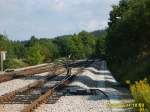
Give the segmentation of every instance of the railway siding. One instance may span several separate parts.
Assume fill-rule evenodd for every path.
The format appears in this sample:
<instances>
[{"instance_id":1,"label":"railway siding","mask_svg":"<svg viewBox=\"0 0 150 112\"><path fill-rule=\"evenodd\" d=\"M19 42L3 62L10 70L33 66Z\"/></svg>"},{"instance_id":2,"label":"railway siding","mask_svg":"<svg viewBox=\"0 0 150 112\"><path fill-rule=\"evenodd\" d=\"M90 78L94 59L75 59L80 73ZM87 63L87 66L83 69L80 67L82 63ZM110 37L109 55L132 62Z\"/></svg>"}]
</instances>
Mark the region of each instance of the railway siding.
<instances>
[{"instance_id":1,"label":"railway siding","mask_svg":"<svg viewBox=\"0 0 150 112\"><path fill-rule=\"evenodd\" d=\"M15 95L17 96L13 99L12 104L2 104L4 109L8 112L13 108L15 107L12 112L33 112L31 111L38 112L60 112L58 111L72 112L76 111L77 112L113 112L128 111L128 109L122 108L116 108L111 106L114 104L120 104L129 103L133 100L131 99L129 91L125 88L120 86L120 85L111 74L109 70L107 69L106 62L104 61L98 60L94 60L96 61L91 61L92 63L82 69L82 73L78 73L75 78L74 76L73 82L65 79L65 77L69 77L70 75L65 76L67 75L65 73L53 78L53 79L46 82L46 83L41 81L45 81L45 77L46 77L45 73L39 74L39 76L37 76L38 74L34 75L31 77L25 77L27 81L35 81L32 86L31 82L29 85L19 89L19 91L24 91L35 86L37 86L37 84L41 85L43 85L38 88L33 89L27 93L25 92ZM71 72L66 72L70 74L75 74L82 68L82 64L74 64L73 63ZM7 99L0 97L2 101L12 99L10 98L14 96L14 91L10 91L10 97L7 97ZM52 70L53 74L56 70ZM6 94L2 96L8 95ZM0 85L3 84L2 82ZM6 83L8 82L3 82ZM20 102L22 101L23 103Z\"/></svg>"},{"instance_id":2,"label":"railway siding","mask_svg":"<svg viewBox=\"0 0 150 112\"><path fill-rule=\"evenodd\" d=\"M0 75L0 83L12 80L16 78L30 76L32 75L41 73L50 71L52 67L53 69L55 65L51 63L52 64L43 64L34 66L28 67L17 69L16 69L13 71L9 72L5 72L1 74Z\"/></svg>"},{"instance_id":3,"label":"railway siding","mask_svg":"<svg viewBox=\"0 0 150 112\"><path fill-rule=\"evenodd\" d=\"M69 72L65 75L66 74L61 75L65 77L59 81L53 81L56 83L52 86L49 86L49 90L44 94L39 97L39 98L34 101L29 105L22 110L21 112L31 112L42 104L48 102L48 101L51 96L52 98L55 93L56 89L58 89L59 87L59 89L63 88L68 85L71 81L74 76L75 78L75 74L71 74L71 72ZM75 73L77 74L83 71L81 70L83 69L80 69ZM59 80L57 78L56 76L56 80ZM53 82L52 80L51 82Z\"/></svg>"},{"instance_id":4,"label":"railway siding","mask_svg":"<svg viewBox=\"0 0 150 112\"><path fill-rule=\"evenodd\" d=\"M6 82L0 83L0 88L1 92L0 93L0 97L1 97L11 92L13 93L15 91L22 90L26 88L27 87L31 86L32 85L37 85L35 84L39 82L36 82L42 79L38 79L41 77L47 76L49 73L50 72L46 72L44 73L33 75L36 77L37 75L38 78L29 77L22 78L11 80Z\"/></svg>"},{"instance_id":5,"label":"railway siding","mask_svg":"<svg viewBox=\"0 0 150 112\"><path fill-rule=\"evenodd\" d=\"M31 87L37 85L43 81L46 80L47 76L50 76L48 77L55 75L56 75L65 71L65 68L58 68L56 71L52 72L53 71L49 72L46 72L38 74L33 75L35 76L30 76L22 78L15 79L1 83L0 82L0 87L1 93L0 91L0 96L3 96L11 92L13 93L14 91L18 91L18 90L20 91L26 89L24 88L29 88L31 85Z\"/></svg>"},{"instance_id":6,"label":"railway siding","mask_svg":"<svg viewBox=\"0 0 150 112\"><path fill-rule=\"evenodd\" d=\"M75 112L73 111L80 112L118 112L131 111L126 108L116 108L111 106L114 104L122 104L129 103L133 100L132 99L129 92L126 88L122 87L120 87L121 89L118 88L119 84L114 78L111 74L109 70L107 69L106 64L104 61L95 61L93 64L88 67L86 67L84 68L84 72L75 77L72 83L67 86L66 90L65 92L67 91L68 95L65 95L61 97L60 98L55 104L45 104L41 105L38 109L35 110L35 112L58 112L62 111L67 112ZM96 90L96 94L88 94L90 93L89 90Z\"/></svg>"}]
</instances>

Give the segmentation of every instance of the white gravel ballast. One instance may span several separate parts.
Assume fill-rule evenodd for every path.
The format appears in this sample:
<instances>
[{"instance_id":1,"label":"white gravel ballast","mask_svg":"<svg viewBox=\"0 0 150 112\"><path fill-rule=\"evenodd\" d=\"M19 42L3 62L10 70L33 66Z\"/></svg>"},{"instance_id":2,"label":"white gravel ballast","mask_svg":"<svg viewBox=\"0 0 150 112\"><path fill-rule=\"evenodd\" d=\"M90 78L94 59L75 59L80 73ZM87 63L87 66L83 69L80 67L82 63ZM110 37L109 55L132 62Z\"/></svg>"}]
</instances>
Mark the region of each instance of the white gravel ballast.
<instances>
[{"instance_id":1,"label":"white gravel ballast","mask_svg":"<svg viewBox=\"0 0 150 112\"><path fill-rule=\"evenodd\" d=\"M56 104L45 104L41 105L38 109L35 110L35 112L110 112L107 108L106 106L108 106L104 103L102 103L106 101L101 100L97 100L95 101L90 99L90 96L62 96L57 102Z\"/></svg>"},{"instance_id":2,"label":"white gravel ballast","mask_svg":"<svg viewBox=\"0 0 150 112\"><path fill-rule=\"evenodd\" d=\"M0 96L1 96L7 93L12 92L19 89L24 87L30 84L34 83L34 82L41 79L41 76L45 76L48 75L48 72L44 72L46 73L36 74L35 73L34 77L38 76L37 77L39 76L39 79L38 78L28 77L16 79L8 81L1 83L0 84Z\"/></svg>"},{"instance_id":3,"label":"white gravel ballast","mask_svg":"<svg viewBox=\"0 0 150 112\"><path fill-rule=\"evenodd\" d=\"M94 89L105 92L105 95L108 96L104 98L104 94L99 95L77 95L63 96L54 104L42 104L39 108L34 111L37 112L113 112L125 112L126 110L127 109L119 108L112 108L111 104L121 104L125 103L125 100L129 101L131 100L130 98L126 99L124 99L124 95L126 94L129 95L129 93L128 91L122 92L112 87L118 85L118 83L107 68L106 62L104 61L102 61L97 63L97 62L93 64L89 67L84 69L84 72L75 77L74 81L66 88L86 89L84 90L90 89ZM99 100L98 96L101 98ZM115 100L116 102L113 101Z\"/></svg>"}]
</instances>

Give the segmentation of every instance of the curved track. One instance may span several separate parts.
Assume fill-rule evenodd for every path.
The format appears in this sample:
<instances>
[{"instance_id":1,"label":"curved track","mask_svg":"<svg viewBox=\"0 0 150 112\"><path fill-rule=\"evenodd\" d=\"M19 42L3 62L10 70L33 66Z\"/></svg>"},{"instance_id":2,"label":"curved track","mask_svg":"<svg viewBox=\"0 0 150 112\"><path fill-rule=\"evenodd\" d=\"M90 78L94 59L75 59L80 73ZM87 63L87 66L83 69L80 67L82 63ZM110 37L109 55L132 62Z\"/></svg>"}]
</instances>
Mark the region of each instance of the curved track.
<instances>
[{"instance_id":1,"label":"curved track","mask_svg":"<svg viewBox=\"0 0 150 112\"><path fill-rule=\"evenodd\" d=\"M14 100L14 97L18 94L24 93L24 92L32 90L33 88L37 88L42 86L43 85L48 81L54 77L55 77L60 74L64 73L66 71L64 67L60 68L61 67L56 67L55 65L55 70L51 70L50 72L52 73L46 75L46 76L41 77L43 78L39 77L39 79L36 80L38 81L35 81L32 83L19 89L13 91L5 94L1 96L0 97L0 103L2 104L9 103L13 98ZM33 77L34 80L34 78L38 78L38 77L30 76L29 79L30 80L31 79L32 80L32 77Z\"/></svg>"},{"instance_id":2,"label":"curved track","mask_svg":"<svg viewBox=\"0 0 150 112\"><path fill-rule=\"evenodd\" d=\"M59 96L54 93L59 89L59 90L63 88L72 81L72 80L75 76L75 74L73 75L72 76L71 72L68 72L65 76L64 78L59 81L55 82L56 83L52 86L48 86L46 91L43 91L42 94L43 95L41 95L36 99L29 105L22 110L21 112L31 112L35 109L40 106L40 104L48 102L53 103L51 102L56 102L57 99L58 101ZM82 71L83 70L79 70L77 73L77 74ZM44 89L44 85L43 88L40 88L41 90Z\"/></svg>"}]
</instances>

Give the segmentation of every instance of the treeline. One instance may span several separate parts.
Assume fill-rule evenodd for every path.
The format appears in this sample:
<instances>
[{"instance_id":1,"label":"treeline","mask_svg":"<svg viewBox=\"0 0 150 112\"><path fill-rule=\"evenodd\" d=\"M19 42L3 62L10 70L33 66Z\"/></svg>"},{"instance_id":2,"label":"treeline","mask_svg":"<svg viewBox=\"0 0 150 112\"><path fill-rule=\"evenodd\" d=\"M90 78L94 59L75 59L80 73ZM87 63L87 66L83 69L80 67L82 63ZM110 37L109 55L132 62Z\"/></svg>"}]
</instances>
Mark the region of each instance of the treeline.
<instances>
[{"instance_id":1,"label":"treeline","mask_svg":"<svg viewBox=\"0 0 150 112\"><path fill-rule=\"evenodd\" d=\"M7 51L7 59L5 62L5 68L16 68L21 67L38 64L47 62L51 62L58 58L64 57L68 57L70 54L70 58L73 59L83 59L87 58L100 57L104 55L105 53L105 39L106 31L104 30L100 30L102 31L96 31L91 33L84 31L83 31L78 34L62 36L57 37L52 39L48 39L44 38L38 39L37 37L33 36L32 36L30 40L24 41L13 41L9 40L7 36L3 35L0 35L0 50L4 50Z\"/></svg>"},{"instance_id":2,"label":"treeline","mask_svg":"<svg viewBox=\"0 0 150 112\"><path fill-rule=\"evenodd\" d=\"M134 99L136 103L144 103L144 110L142 111L149 112L150 112L150 100L148 100L150 97L150 0L121 0L119 4L114 6L113 5L113 9L110 13L110 18L109 27L107 31L106 44L107 47L106 50L108 65L111 70L113 74L117 79L123 83L127 82L130 86L130 89Z\"/></svg>"},{"instance_id":3,"label":"treeline","mask_svg":"<svg viewBox=\"0 0 150 112\"><path fill-rule=\"evenodd\" d=\"M106 50L108 58L108 63L109 67L117 79L123 81L121 82L125 82L125 80L138 81L136 80L144 79L146 76L149 80L150 78L150 0L121 0L119 4L114 6L113 5L113 9L110 13L110 19L107 38L106 39L106 44L107 48Z\"/></svg>"}]
</instances>

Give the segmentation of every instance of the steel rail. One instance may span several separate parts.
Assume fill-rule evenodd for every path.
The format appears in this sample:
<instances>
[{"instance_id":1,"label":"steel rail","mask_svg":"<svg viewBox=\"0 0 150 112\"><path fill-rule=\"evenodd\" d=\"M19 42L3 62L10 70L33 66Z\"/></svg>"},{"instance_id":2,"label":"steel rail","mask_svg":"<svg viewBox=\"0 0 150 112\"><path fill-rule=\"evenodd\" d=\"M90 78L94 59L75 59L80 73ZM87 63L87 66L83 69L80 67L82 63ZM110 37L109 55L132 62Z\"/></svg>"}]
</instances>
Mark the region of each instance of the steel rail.
<instances>
[{"instance_id":1,"label":"steel rail","mask_svg":"<svg viewBox=\"0 0 150 112\"><path fill-rule=\"evenodd\" d=\"M53 95L57 88L61 87L61 88L66 86L66 85L70 83L72 78L75 77L75 74L73 75L72 76L70 71L69 73L71 74L67 74L66 77L52 87L44 94L39 97L39 98L34 101L29 105L22 110L21 112L31 112L42 104L48 102L48 98ZM80 69L76 74L80 73L82 70Z\"/></svg>"},{"instance_id":2,"label":"steel rail","mask_svg":"<svg viewBox=\"0 0 150 112\"><path fill-rule=\"evenodd\" d=\"M56 69L55 66L57 65L53 64L48 64L50 65L46 65L35 67L29 68L17 71L9 72L10 73L5 73L1 75L0 76L0 83L7 81L9 81L17 78L24 77L32 76L32 75L41 73L50 71L52 69L50 68L55 69Z\"/></svg>"},{"instance_id":3,"label":"steel rail","mask_svg":"<svg viewBox=\"0 0 150 112\"><path fill-rule=\"evenodd\" d=\"M51 75L47 74L49 75L45 76L45 79L39 80L36 81L24 87L17 90L13 91L9 93L3 94L5 95L0 96L0 103L11 101L16 95L18 93L19 93L31 90L33 88L41 87L43 85L49 80L54 77L59 76L57 75L61 74L65 72L65 70L63 67L62 70L59 68L56 69L58 70L54 71L56 72Z\"/></svg>"}]
</instances>

